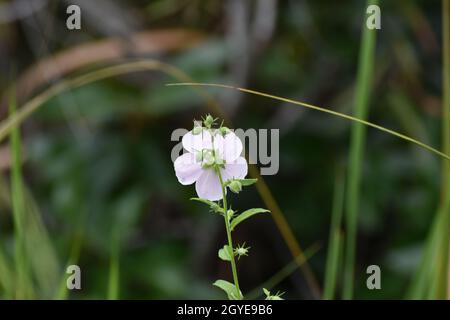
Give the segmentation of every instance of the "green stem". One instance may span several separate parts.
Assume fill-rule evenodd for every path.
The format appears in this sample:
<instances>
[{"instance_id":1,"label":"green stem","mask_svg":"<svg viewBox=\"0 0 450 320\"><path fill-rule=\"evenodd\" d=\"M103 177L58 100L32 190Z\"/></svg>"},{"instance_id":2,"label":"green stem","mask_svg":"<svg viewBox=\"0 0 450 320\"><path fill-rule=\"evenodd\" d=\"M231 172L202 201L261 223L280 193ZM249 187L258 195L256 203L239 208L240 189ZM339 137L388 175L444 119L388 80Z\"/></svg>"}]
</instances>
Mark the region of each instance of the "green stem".
<instances>
[{"instance_id":1,"label":"green stem","mask_svg":"<svg viewBox=\"0 0 450 320\"><path fill-rule=\"evenodd\" d=\"M345 267L343 295L344 299L352 299L354 292L354 277L356 248L357 226L360 192L361 170L363 159L364 148L366 132L366 127L360 123L354 123L352 126L350 151L349 155L348 186L346 210L347 234L345 262ZM367 117L371 84L371 79L373 78L376 30L371 30L367 28L364 21L363 25L362 44L360 49L355 101L355 117L361 119L365 120ZM377 0L368 0L367 5L379 4Z\"/></svg>"},{"instance_id":2,"label":"green stem","mask_svg":"<svg viewBox=\"0 0 450 320\"><path fill-rule=\"evenodd\" d=\"M227 207L227 202L225 188L222 176L220 171L220 167L216 171L218 175L221 184L223 199L223 204L224 214L228 244L229 247L231 252L230 257L231 255L231 260L230 260L232 271L234 284L237 290L237 293L241 299L243 298L240 290L237 271L236 264L234 256L234 251L231 233L230 223L227 212L228 212Z\"/></svg>"},{"instance_id":3,"label":"green stem","mask_svg":"<svg viewBox=\"0 0 450 320\"><path fill-rule=\"evenodd\" d=\"M83 244L84 232L84 228L87 212L85 208L78 217L77 226L74 232L73 237L73 241L71 246L70 253L66 266L63 273L56 298L58 300L64 300L68 298L69 292L67 285L67 275L66 271L68 266L79 263L80 256Z\"/></svg>"},{"instance_id":4,"label":"green stem","mask_svg":"<svg viewBox=\"0 0 450 320\"><path fill-rule=\"evenodd\" d=\"M440 226L442 226L442 216L439 210L435 216L432 223L430 232L427 238L425 246L423 251L421 260L417 270L412 278L413 280L407 294L406 298L414 300L425 299L429 290L433 272L434 263L430 263L430 261L434 261L436 256L438 255L437 249L439 240L439 236Z\"/></svg>"},{"instance_id":5,"label":"green stem","mask_svg":"<svg viewBox=\"0 0 450 320\"><path fill-rule=\"evenodd\" d=\"M437 288L437 298L446 299L448 294L447 288L448 284L448 269L450 230L450 192L449 188L450 180L450 165L447 161L443 161L442 166L442 189L441 204L442 208L441 213L443 217L441 245L440 243L441 251L440 258L437 264L439 269L437 273L436 282L438 283ZM443 43L443 114L442 118L443 150L448 153L450 150L450 38L450 0L442 0L442 17L443 21L442 25Z\"/></svg>"},{"instance_id":6,"label":"green stem","mask_svg":"<svg viewBox=\"0 0 450 320\"><path fill-rule=\"evenodd\" d=\"M120 237L118 224L117 221L113 227L111 238L111 248L110 265L108 285L108 290L107 294L108 300L115 300L119 299L120 263Z\"/></svg>"},{"instance_id":7,"label":"green stem","mask_svg":"<svg viewBox=\"0 0 450 320\"><path fill-rule=\"evenodd\" d=\"M68 266L72 265L77 264L79 259L82 245L82 231L77 230L74 235L74 240L71 249L68 261L64 270L60 281L59 288L57 294L55 298L58 300L66 300L69 294L69 290L67 284L67 275L66 271Z\"/></svg>"},{"instance_id":8,"label":"green stem","mask_svg":"<svg viewBox=\"0 0 450 320\"><path fill-rule=\"evenodd\" d=\"M338 272L340 256L342 247L342 242L341 225L343 210L345 184L344 181L343 172L338 172L336 179L334 190L332 213L328 245L328 250L326 262L325 283L324 288L323 299L330 300L334 298Z\"/></svg>"},{"instance_id":9,"label":"green stem","mask_svg":"<svg viewBox=\"0 0 450 320\"><path fill-rule=\"evenodd\" d=\"M11 184L12 207L15 236L15 266L17 271L16 276L16 299L22 299L26 298L27 292L26 288L27 284L26 273L27 272L26 268L24 234L24 214L21 163L21 142L19 126L14 126L11 132L11 147L12 161ZM11 116L14 116L16 111L16 96L15 89L12 89L10 94L9 109Z\"/></svg>"}]
</instances>

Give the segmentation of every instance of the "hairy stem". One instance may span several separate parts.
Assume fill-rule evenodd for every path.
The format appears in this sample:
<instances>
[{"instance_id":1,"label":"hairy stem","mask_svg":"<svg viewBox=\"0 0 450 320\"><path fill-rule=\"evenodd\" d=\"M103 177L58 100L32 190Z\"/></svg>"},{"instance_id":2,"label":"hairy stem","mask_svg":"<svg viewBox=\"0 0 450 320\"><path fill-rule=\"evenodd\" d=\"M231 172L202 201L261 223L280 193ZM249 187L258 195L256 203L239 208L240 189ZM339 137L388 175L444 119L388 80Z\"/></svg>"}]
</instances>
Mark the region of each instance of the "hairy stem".
<instances>
[{"instance_id":1,"label":"hairy stem","mask_svg":"<svg viewBox=\"0 0 450 320\"><path fill-rule=\"evenodd\" d=\"M226 195L225 188L222 176L220 170L218 168L217 173L221 184L223 199L224 218L225 220L226 230L228 242L228 246L229 246L231 252L230 256L231 260L230 260L232 271L234 284L237 290L237 294L238 294L240 299L242 299L241 293L239 285L237 270L234 254L233 241L232 242L230 223L227 212L228 212Z\"/></svg>"}]
</instances>

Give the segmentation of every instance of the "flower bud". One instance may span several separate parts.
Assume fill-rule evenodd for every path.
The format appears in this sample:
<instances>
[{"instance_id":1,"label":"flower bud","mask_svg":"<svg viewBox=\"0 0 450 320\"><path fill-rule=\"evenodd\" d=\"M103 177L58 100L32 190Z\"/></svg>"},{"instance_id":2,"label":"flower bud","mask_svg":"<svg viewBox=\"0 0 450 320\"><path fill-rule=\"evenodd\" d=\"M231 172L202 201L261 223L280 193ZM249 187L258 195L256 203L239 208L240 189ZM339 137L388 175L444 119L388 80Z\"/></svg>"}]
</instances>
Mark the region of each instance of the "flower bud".
<instances>
[{"instance_id":1,"label":"flower bud","mask_svg":"<svg viewBox=\"0 0 450 320\"><path fill-rule=\"evenodd\" d=\"M226 134L230 132L230 129L226 127L223 126L219 128L219 133L220 131L221 135L225 136Z\"/></svg>"},{"instance_id":2,"label":"flower bud","mask_svg":"<svg viewBox=\"0 0 450 320\"><path fill-rule=\"evenodd\" d=\"M238 245L234 250L234 255L238 257L238 259L243 256L247 256L249 251L250 247L246 247L244 242L242 245Z\"/></svg>"},{"instance_id":3,"label":"flower bud","mask_svg":"<svg viewBox=\"0 0 450 320\"><path fill-rule=\"evenodd\" d=\"M242 191L242 185L239 181L235 180L232 180L229 185L230 190L235 193L240 193L238 192Z\"/></svg>"},{"instance_id":4,"label":"flower bud","mask_svg":"<svg viewBox=\"0 0 450 320\"><path fill-rule=\"evenodd\" d=\"M227 211L227 217L230 221L233 216L234 216L235 212L234 210L230 209Z\"/></svg>"},{"instance_id":5,"label":"flower bud","mask_svg":"<svg viewBox=\"0 0 450 320\"><path fill-rule=\"evenodd\" d=\"M207 166L211 166L215 163L215 159L211 152L207 152L207 154L206 152L203 158L205 162L205 163Z\"/></svg>"},{"instance_id":6,"label":"flower bud","mask_svg":"<svg viewBox=\"0 0 450 320\"><path fill-rule=\"evenodd\" d=\"M243 247L238 247L240 248L236 248L236 255L241 256L247 255L248 253L248 249Z\"/></svg>"},{"instance_id":7,"label":"flower bud","mask_svg":"<svg viewBox=\"0 0 450 320\"><path fill-rule=\"evenodd\" d=\"M212 116L211 115L207 115L203 122L204 124L207 128L212 128L210 127L214 124L214 120Z\"/></svg>"},{"instance_id":8,"label":"flower bud","mask_svg":"<svg viewBox=\"0 0 450 320\"><path fill-rule=\"evenodd\" d=\"M284 300L284 299L280 297L285 293L277 292L277 293L272 295L269 290L268 290L265 288L263 288L263 291L266 296L265 300Z\"/></svg>"},{"instance_id":9,"label":"flower bud","mask_svg":"<svg viewBox=\"0 0 450 320\"><path fill-rule=\"evenodd\" d=\"M194 126L193 130L192 131L193 135L197 135L201 133L203 129L203 127L199 126Z\"/></svg>"}]
</instances>

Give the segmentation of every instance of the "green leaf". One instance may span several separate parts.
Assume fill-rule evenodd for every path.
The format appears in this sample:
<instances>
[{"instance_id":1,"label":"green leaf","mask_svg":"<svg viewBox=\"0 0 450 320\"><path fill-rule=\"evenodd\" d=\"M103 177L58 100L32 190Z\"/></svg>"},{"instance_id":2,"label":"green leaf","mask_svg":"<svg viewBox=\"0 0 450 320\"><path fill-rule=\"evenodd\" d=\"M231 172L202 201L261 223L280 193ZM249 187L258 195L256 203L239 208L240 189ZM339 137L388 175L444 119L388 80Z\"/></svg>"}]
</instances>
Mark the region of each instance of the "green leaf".
<instances>
[{"instance_id":1,"label":"green leaf","mask_svg":"<svg viewBox=\"0 0 450 320\"><path fill-rule=\"evenodd\" d=\"M248 210L247 210L242 213L232 220L231 225L231 231L233 231L238 224L256 214L261 213L270 212L269 210L260 208L253 208Z\"/></svg>"},{"instance_id":2,"label":"green leaf","mask_svg":"<svg viewBox=\"0 0 450 320\"><path fill-rule=\"evenodd\" d=\"M249 186L255 184L257 181L257 179L240 179L238 180L242 185L243 186Z\"/></svg>"},{"instance_id":3,"label":"green leaf","mask_svg":"<svg viewBox=\"0 0 450 320\"><path fill-rule=\"evenodd\" d=\"M229 300L242 300L242 293L238 291L234 284L231 283L225 280L217 280L212 284L215 286L221 289L226 292L227 295Z\"/></svg>"},{"instance_id":4,"label":"green leaf","mask_svg":"<svg viewBox=\"0 0 450 320\"><path fill-rule=\"evenodd\" d=\"M225 261L231 261L232 253L230 247L228 245L224 245L224 247L218 251L218 254L219 258Z\"/></svg>"},{"instance_id":5,"label":"green leaf","mask_svg":"<svg viewBox=\"0 0 450 320\"><path fill-rule=\"evenodd\" d=\"M216 203L212 201L206 199L198 198L192 198L189 200L197 201L205 204L209 206L211 210L217 213L223 213L223 209Z\"/></svg>"},{"instance_id":6,"label":"green leaf","mask_svg":"<svg viewBox=\"0 0 450 320\"><path fill-rule=\"evenodd\" d=\"M190 198L190 200L196 201L209 205L207 206L211 206L218 205L214 202L206 199L198 198L197 198L193 197L195 198Z\"/></svg>"},{"instance_id":7,"label":"green leaf","mask_svg":"<svg viewBox=\"0 0 450 320\"><path fill-rule=\"evenodd\" d=\"M226 186L230 186L233 182L236 182L240 183L241 186L249 186L255 184L257 181L257 179L229 179L231 180L227 180L225 184Z\"/></svg>"}]
</instances>

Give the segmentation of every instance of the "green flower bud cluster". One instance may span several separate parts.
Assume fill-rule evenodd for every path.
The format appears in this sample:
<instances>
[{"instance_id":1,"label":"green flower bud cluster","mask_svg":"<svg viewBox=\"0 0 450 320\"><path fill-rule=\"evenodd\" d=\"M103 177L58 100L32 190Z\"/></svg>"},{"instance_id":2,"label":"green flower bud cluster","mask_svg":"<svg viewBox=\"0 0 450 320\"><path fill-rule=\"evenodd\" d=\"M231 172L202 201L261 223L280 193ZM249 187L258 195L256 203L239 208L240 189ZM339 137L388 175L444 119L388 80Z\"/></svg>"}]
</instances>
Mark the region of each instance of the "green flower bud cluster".
<instances>
[{"instance_id":1,"label":"green flower bud cluster","mask_svg":"<svg viewBox=\"0 0 450 320\"><path fill-rule=\"evenodd\" d=\"M194 126L191 132L195 135L201 134L204 129L208 129L213 135L217 132L224 136L230 132L232 131L227 127L223 126L223 120L222 122L218 128L214 129L214 125L216 124L217 118L213 118L209 113L206 117L202 118L202 121L199 121L195 120L194 122Z\"/></svg>"},{"instance_id":2,"label":"green flower bud cluster","mask_svg":"<svg viewBox=\"0 0 450 320\"><path fill-rule=\"evenodd\" d=\"M203 120L203 124L204 124L206 128L211 129L217 119L218 118L214 119L209 113Z\"/></svg>"}]
</instances>

